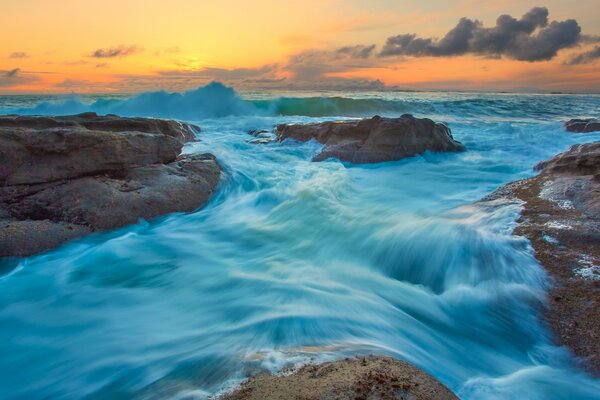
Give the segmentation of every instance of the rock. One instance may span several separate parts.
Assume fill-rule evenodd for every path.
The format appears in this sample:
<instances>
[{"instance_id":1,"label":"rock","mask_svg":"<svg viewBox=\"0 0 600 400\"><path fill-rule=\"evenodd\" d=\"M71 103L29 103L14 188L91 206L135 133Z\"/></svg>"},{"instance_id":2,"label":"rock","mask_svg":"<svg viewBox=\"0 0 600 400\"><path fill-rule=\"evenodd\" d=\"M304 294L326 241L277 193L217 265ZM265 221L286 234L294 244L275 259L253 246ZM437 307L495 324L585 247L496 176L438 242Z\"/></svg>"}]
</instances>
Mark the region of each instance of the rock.
<instances>
[{"instance_id":1,"label":"rock","mask_svg":"<svg viewBox=\"0 0 600 400\"><path fill-rule=\"evenodd\" d=\"M537 259L553 278L553 285L549 293L546 317L561 343L571 348L575 355L580 356L582 368L600 377L600 142L573 146L567 151L537 165L540 174L535 177L512 183L503 187L483 200L516 199L524 204L515 234L527 237L531 242Z\"/></svg>"},{"instance_id":2,"label":"rock","mask_svg":"<svg viewBox=\"0 0 600 400\"><path fill-rule=\"evenodd\" d=\"M182 145L179 141L167 135L136 132L116 132L94 131L79 127L40 129L16 128L0 128L0 185L34 184L114 171L118 171L133 167L157 163L168 163L174 161L181 151Z\"/></svg>"},{"instance_id":3,"label":"rock","mask_svg":"<svg viewBox=\"0 0 600 400\"><path fill-rule=\"evenodd\" d=\"M571 132L582 133L587 133L596 131L600 131L600 120L594 119L571 119L565 123L565 127L567 131Z\"/></svg>"},{"instance_id":4,"label":"rock","mask_svg":"<svg viewBox=\"0 0 600 400\"><path fill-rule=\"evenodd\" d=\"M240 388L231 393L222 396L220 400L284 400L293 399L314 400L399 399L430 400L455 400L459 399L451 391L429 374L407 363L386 357L362 357L314 365L308 365L291 374L280 375L260 374L243 383Z\"/></svg>"},{"instance_id":5,"label":"rock","mask_svg":"<svg viewBox=\"0 0 600 400\"><path fill-rule=\"evenodd\" d=\"M276 141L276 135L272 132L265 130L252 129L248 131L248 134L256 138L248 140L249 143L254 144L267 144Z\"/></svg>"},{"instance_id":6,"label":"rock","mask_svg":"<svg viewBox=\"0 0 600 400\"><path fill-rule=\"evenodd\" d=\"M144 118L122 118L115 116L98 116L94 113L87 113L71 116L51 117L9 116L0 117L0 185L32 184L112 171L156 163L168 163L174 161L180 153L184 143L195 139L194 130L199 131L198 127L177 122Z\"/></svg>"},{"instance_id":7,"label":"rock","mask_svg":"<svg viewBox=\"0 0 600 400\"><path fill-rule=\"evenodd\" d=\"M396 160L421 154L426 151L439 152L455 152L464 151L465 147L459 142L454 140L448 127L428 119L418 119L406 113L399 118L385 118L378 116L358 121L329 122L301 125L277 125L276 132L278 141L289 139L301 141L307 141L313 139L325 145L321 152L312 161L322 161L329 158L333 158L354 163L373 163Z\"/></svg>"},{"instance_id":8,"label":"rock","mask_svg":"<svg viewBox=\"0 0 600 400\"><path fill-rule=\"evenodd\" d=\"M94 232L112 229L168 213L191 211L205 204L218 184L221 168L212 154L178 156L182 147L181 140L160 132L116 131L117 127L138 126L142 129L151 130L155 127L168 127L181 125L172 121L151 120L146 125L143 119L134 119L130 124L128 118L80 116L70 117L38 117L43 121L36 121L36 117L23 117L23 126L2 126L2 122L10 120L12 125L21 117L0 117L0 233L0 256L26 256L47 250L71 239ZM90 130L79 123L67 125L82 120L109 121L106 131ZM59 128L52 124L68 124Z\"/></svg>"},{"instance_id":9,"label":"rock","mask_svg":"<svg viewBox=\"0 0 600 400\"><path fill-rule=\"evenodd\" d=\"M76 115L66 116L54 116L50 117L9 115L0 117L0 128L28 128L38 130L42 129L82 127L94 131L117 132L125 132L129 131L146 133L159 134L170 136L183 143L195 140L195 133L199 133L201 129L196 125L170 120L164 120L151 118L121 117L111 114L104 116L99 116L93 112L89 112Z\"/></svg>"}]
</instances>

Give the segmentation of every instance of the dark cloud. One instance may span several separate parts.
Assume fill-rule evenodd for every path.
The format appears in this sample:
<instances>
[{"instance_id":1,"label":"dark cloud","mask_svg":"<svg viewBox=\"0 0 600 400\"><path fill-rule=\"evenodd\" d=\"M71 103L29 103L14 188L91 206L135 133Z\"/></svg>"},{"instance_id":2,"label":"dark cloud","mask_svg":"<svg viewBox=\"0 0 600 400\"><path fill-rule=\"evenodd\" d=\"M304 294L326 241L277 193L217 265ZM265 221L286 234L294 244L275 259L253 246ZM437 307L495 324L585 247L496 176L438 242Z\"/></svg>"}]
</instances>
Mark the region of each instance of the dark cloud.
<instances>
[{"instance_id":1,"label":"dark cloud","mask_svg":"<svg viewBox=\"0 0 600 400\"><path fill-rule=\"evenodd\" d=\"M90 57L99 58L112 58L123 57L135 54L144 50L140 47L133 45L135 46L121 46L95 50L94 52L90 54Z\"/></svg>"},{"instance_id":2,"label":"dark cloud","mask_svg":"<svg viewBox=\"0 0 600 400\"><path fill-rule=\"evenodd\" d=\"M427 38L420 38L413 34L402 34L388 38L379 56L454 56L468 54L474 54L495 57L505 57L528 62L549 60L555 57L559 50L571 47L579 43L581 39L581 29L576 20L571 19L560 22L556 21L548 22L548 9L536 6L519 19L506 15L499 16L494 27L485 28L480 21L462 18L455 27L451 30L441 39Z\"/></svg>"},{"instance_id":3,"label":"dark cloud","mask_svg":"<svg viewBox=\"0 0 600 400\"><path fill-rule=\"evenodd\" d=\"M568 65L587 64L594 62L600 58L600 46L596 46L596 47L589 51L578 54L569 59L567 62Z\"/></svg>"},{"instance_id":4,"label":"dark cloud","mask_svg":"<svg viewBox=\"0 0 600 400\"><path fill-rule=\"evenodd\" d=\"M366 46L362 45L358 45L354 46L350 46L342 47L336 50L335 54L343 58L344 57L363 59L369 58L373 53L375 49L375 45Z\"/></svg>"},{"instance_id":5,"label":"dark cloud","mask_svg":"<svg viewBox=\"0 0 600 400\"><path fill-rule=\"evenodd\" d=\"M0 70L0 87L11 87L34 82L38 79L35 75L29 74L24 75L20 68L15 68L11 70Z\"/></svg>"},{"instance_id":6,"label":"dark cloud","mask_svg":"<svg viewBox=\"0 0 600 400\"><path fill-rule=\"evenodd\" d=\"M17 78L20 72L20 68L16 68L5 72L3 75L6 78Z\"/></svg>"},{"instance_id":7,"label":"dark cloud","mask_svg":"<svg viewBox=\"0 0 600 400\"><path fill-rule=\"evenodd\" d=\"M27 53L23 52L14 52L10 54L10 58L15 59L20 59L27 58L29 57Z\"/></svg>"}]
</instances>

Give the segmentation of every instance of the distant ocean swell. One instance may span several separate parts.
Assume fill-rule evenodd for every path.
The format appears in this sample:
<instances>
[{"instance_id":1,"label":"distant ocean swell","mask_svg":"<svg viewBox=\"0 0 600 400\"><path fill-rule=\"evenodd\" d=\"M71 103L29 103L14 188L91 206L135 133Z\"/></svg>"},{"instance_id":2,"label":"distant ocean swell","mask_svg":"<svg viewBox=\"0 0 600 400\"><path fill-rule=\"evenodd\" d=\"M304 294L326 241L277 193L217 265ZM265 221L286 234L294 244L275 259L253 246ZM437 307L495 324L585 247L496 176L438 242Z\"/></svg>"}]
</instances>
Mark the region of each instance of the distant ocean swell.
<instances>
[{"instance_id":1,"label":"distant ocean swell","mask_svg":"<svg viewBox=\"0 0 600 400\"><path fill-rule=\"evenodd\" d=\"M518 96L498 95L492 99L476 94L466 94L461 97L447 97L441 94L432 98L425 102L415 94L408 93L400 100L392 93L358 97L344 97L344 92L334 96L311 95L304 97L270 97L266 99L248 99L241 96L234 90L218 82L214 82L203 87L182 93L161 91L146 92L128 97L108 95L91 99L74 94L49 100L41 96L37 96L27 103L18 106L6 99L0 102L0 114L43 115L63 115L92 111L101 114L115 114L123 116L146 116L192 120L240 115L325 117L332 116L363 117L379 114L386 115L399 115L405 113L420 115L460 115L467 118L485 115L502 117L507 116L515 117L515 112L524 117L541 117L561 114L563 110L556 108L540 96ZM541 102L546 107L540 107Z\"/></svg>"}]
</instances>

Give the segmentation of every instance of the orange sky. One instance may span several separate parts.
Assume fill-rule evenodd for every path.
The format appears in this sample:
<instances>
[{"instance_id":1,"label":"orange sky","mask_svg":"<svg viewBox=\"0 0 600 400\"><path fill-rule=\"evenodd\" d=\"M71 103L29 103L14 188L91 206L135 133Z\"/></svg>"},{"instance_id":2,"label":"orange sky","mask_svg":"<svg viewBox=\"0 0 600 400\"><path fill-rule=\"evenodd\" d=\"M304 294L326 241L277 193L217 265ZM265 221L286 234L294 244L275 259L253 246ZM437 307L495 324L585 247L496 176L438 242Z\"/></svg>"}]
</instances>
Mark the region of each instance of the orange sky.
<instances>
[{"instance_id":1,"label":"orange sky","mask_svg":"<svg viewBox=\"0 0 600 400\"><path fill-rule=\"evenodd\" d=\"M307 0L292 2L261 0L252 1L230 0L213 1L171 0L167 1L117 0L90 1L84 0L3 0L0 17L0 93L37 92L132 92L151 89L185 90L217 79L238 88L322 88L351 87L378 88L382 85L416 89L510 90L517 88L536 88L555 91L585 91L600 92L600 59L590 59L576 65L566 64L575 55L588 52L600 43L600 10L596 0L548 1L543 4L527 1L509 1L461 0L453 2L441 1L341 1ZM407 55L384 57L378 55L388 37L412 32L423 38L440 38L455 26L461 17L481 20L485 27L494 26L497 16L506 13L518 18L535 6L546 6L550 12L549 21L575 19L587 39L562 49L549 60L532 62L515 60L503 54L498 57L470 53L454 56L417 56ZM343 46L377 45L368 58L339 56L335 51Z\"/></svg>"}]
</instances>

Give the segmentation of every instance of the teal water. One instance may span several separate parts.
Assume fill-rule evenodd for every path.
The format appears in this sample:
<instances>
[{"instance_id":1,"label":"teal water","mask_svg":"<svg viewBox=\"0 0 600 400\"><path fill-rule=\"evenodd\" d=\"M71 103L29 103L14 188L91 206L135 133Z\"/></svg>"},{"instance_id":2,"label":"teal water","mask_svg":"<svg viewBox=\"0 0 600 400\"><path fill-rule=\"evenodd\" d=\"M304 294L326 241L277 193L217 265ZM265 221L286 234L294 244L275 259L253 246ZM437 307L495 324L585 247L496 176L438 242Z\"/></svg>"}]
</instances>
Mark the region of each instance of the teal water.
<instances>
[{"instance_id":1,"label":"teal water","mask_svg":"<svg viewBox=\"0 0 600 400\"><path fill-rule=\"evenodd\" d=\"M288 364L328 360L356 354L387 354L409 361L433 374L464 399L598 399L600 382L578 371L569 351L554 344L540 317L549 280L533 257L528 241L511 234L520 207L513 204L480 205L473 203L504 183L533 175L532 165L578 142L600 140L600 134L578 135L565 133L561 123L572 117L594 116L600 108L600 96L480 94L458 93L306 93L301 96L277 93L237 93L216 83L187 94L149 93L137 96L46 98L0 97L0 113L61 114L85 111L176 118L200 124L203 129L198 142L185 146L185 153L212 151L225 169L218 191L208 205L194 213L175 214L107 233L90 236L32 258L5 260L0 264L0 397L8 399L90 399L205 398L235 384L249 372L265 369L275 371ZM447 123L469 151L458 154L428 154L396 162L360 166L333 161L313 163L309 160L320 149L317 143L250 144L247 129L270 129L277 124L379 115L396 116L405 112Z\"/></svg>"}]
</instances>

